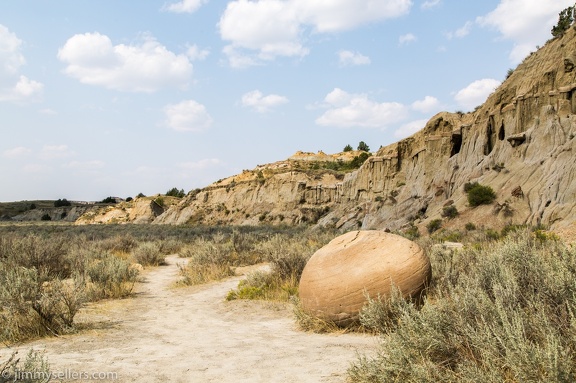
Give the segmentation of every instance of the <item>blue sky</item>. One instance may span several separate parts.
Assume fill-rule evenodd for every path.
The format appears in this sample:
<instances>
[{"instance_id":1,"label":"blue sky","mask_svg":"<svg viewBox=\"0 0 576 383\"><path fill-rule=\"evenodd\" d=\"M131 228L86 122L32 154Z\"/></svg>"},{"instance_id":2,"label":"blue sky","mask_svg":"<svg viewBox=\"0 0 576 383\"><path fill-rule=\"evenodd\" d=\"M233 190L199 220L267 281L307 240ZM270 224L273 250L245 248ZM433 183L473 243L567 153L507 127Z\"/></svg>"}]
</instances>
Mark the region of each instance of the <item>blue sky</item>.
<instances>
[{"instance_id":1,"label":"blue sky","mask_svg":"<svg viewBox=\"0 0 576 383\"><path fill-rule=\"evenodd\" d=\"M427 120L439 111L468 111L481 104L516 64L551 37L550 30L557 20L559 11L574 3L570 0L291 0L227 1L205 0L164 1L106 0L5 0L0 3L0 167L1 174L0 201L43 199L99 200L111 195L123 197L162 193L173 187L188 191L261 164L285 159L298 150L333 153L364 140L373 150L403 138L422 128Z\"/></svg>"}]
</instances>

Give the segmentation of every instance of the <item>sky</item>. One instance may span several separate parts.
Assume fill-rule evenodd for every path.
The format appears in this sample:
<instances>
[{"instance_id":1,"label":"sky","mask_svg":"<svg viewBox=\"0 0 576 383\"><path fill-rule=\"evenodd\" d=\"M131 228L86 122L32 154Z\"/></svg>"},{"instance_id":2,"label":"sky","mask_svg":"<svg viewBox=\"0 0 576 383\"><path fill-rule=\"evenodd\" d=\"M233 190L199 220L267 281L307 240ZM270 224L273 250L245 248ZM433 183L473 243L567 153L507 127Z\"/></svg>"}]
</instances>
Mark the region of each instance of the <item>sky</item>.
<instances>
[{"instance_id":1,"label":"sky","mask_svg":"<svg viewBox=\"0 0 576 383\"><path fill-rule=\"evenodd\" d=\"M574 4L572 0L196 0L4 0L0 4L0 201L55 199L95 201L111 196L125 197L163 193L172 188L192 190L263 164L284 160L297 151L336 153L363 140L373 151L413 134L439 111L471 111L483 101L525 57L547 41L562 9Z\"/></svg>"}]
</instances>

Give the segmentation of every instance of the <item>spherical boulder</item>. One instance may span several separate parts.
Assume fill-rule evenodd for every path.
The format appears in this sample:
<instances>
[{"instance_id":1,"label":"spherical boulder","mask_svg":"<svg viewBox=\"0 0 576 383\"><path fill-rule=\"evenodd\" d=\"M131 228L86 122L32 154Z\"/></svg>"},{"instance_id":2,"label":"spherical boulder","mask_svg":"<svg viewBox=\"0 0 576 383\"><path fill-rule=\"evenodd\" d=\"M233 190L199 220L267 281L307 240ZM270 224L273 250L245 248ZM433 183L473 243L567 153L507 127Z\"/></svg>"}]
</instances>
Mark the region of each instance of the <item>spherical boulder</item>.
<instances>
[{"instance_id":1,"label":"spherical boulder","mask_svg":"<svg viewBox=\"0 0 576 383\"><path fill-rule=\"evenodd\" d=\"M351 324L358 319L359 312L366 301L366 292L371 298L379 295L383 299L390 296L394 285L399 289L404 297L418 297L426 286L431 276L431 267L429 259L419 245L403 237L381 231L369 230L367 231L352 231L338 237L314 253L304 268L299 285L299 294L302 307L309 315L344 326Z\"/></svg>"}]
</instances>

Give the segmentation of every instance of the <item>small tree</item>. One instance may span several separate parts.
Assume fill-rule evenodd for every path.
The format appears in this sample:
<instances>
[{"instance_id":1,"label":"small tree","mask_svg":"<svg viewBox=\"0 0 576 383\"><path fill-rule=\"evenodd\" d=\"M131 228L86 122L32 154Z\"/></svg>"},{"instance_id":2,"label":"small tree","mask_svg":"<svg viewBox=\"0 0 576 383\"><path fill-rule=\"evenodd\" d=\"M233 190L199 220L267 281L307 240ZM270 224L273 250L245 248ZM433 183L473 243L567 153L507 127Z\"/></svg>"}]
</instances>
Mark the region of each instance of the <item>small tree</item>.
<instances>
[{"instance_id":1,"label":"small tree","mask_svg":"<svg viewBox=\"0 0 576 383\"><path fill-rule=\"evenodd\" d=\"M370 148L369 147L364 141L360 141L358 146L357 149L358 150L368 152L370 152Z\"/></svg>"},{"instance_id":2,"label":"small tree","mask_svg":"<svg viewBox=\"0 0 576 383\"><path fill-rule=\"evenodd\" d=\"M571 6L566 8L559 13L558 23L552 28L551 32L554 37L561 36L571 26L574 21L574 13L575 7Z\"/></svg>"},{"instance_id":3,"label":"small tree","mask_svg":"<svg viewBox=\"0 0 576 383\"><path fill-rule=\"evenodd\" d=\"M179 190L175 187L167 191L165 195L175 197L182 198L185 196L185 192L183 188Z\"/></svg>"},{"instance_id":4,"label":"small tree","mask_svg":"<svg viewBox=\"0 0 576 383\"><path fill-rule=\"evenodd\" d=\"M343 150L343 152L349 152L353 150L352 146L348 144L348 145L345 146Z\"/></svg>"},{"instance_id":5,"label":"small tree","mask_svg":"<svg viewBox=\"0 0 576 383\"><path fill-rule=\"evenodd\" d=\"M54 207L58 207L71 206L71 204L68 200L64 198L65 199L59 199L54 202Z\"/></svg>"},{"instance_id":6,"label":"small tree","mask_svg":"<svg viewBox=\"0 0 576 383\"><path fill-rule=\"evenodd\" d=\"M110 196L108 197L107 197L101 201L101 203L108 204L115 204L117 202L115 198L111 196Z\"/></svg>"}]
</instances>

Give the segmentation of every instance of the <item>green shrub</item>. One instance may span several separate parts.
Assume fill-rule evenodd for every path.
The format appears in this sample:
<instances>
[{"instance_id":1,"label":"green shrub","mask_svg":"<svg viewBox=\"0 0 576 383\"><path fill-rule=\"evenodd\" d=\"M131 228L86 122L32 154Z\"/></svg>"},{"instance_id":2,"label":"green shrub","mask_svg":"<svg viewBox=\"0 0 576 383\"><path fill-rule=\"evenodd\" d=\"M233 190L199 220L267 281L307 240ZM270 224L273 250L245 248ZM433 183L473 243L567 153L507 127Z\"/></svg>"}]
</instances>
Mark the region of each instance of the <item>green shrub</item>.
<instances>
[{"instance_id":1,"label":"green shrub","mask_svg":"<svg viewBox=\"0 0 576 383\"><path fill-rule=\"evenodd\" d=\"M467 231L471 231L476 230L476 225L470 222L468 222L467 224L466 222L465 228Z\"/></svg>"},{"instance_id":2,"label":"green shrub","mask_svg":"<svg viewBox=\"0 0 576 383\"><path fill-rule=\"evenodd\" d=\"M443 217L452 219L459 215L457 208L453 205L450 205L445 207L444 206L441 216Z\"/></svg>"},{"instance_id":3,"label":"green shrub","mask_svg":"<svg viewBox=\"0 0 576 383\"><path fill-rule=\"evenodd\" d=\"M185 197L186 193L185 193L184 189L180 189L180 190L175 187L173 188L168 190L165 195L167 196L171 196L179 198L181 198Z\"/></svg>"},{"instance_id":4,"label":"green shrub","mask_svg":"<svg viewBox=\"0 0 576 383\"><path fill-rule=\"evenodd\" d=\"M557 37L563 35L566 30L570 27L574 20L574 5L566 8L559 13L558 20L557 24L552 28L551 32L552 36Z\"/></svg>"},{"instance_id":5,"label":"green shrub","mask_svg":"<svg viewBox=\"0 0 576 383\"><path fill-rule=\"evenodd\" d=\"M492 188L488 186L478 184L479 183L465 184L465 191L467 192L468 200L470 206L475 207L484 204L490 204L496 199L496 195Z\"/></svg>"},{"instance_id":6,"label":"green shrub","mask_svg":"<svg viewBox=\"0 0 576 383\"><path fill-rule=\"evenodd\" d=\"M442 220L440 219L435 219L431 221L426 226L429 233L430 234L438 230L442 227Z\"/></svg>"},{"instance_id":7,"label":"green shrub","mask_svg":"<svg viewBox=\"0 0 576 383\"><path fill-rule=\"evenodd\" d=\"M400 319L390 322L389 315L383 315L382 324L384 330L393 329L381 341L381 350L374 356L362 356L347 370L351 382L572 382L576 374L576 337L575 324L576 302L576 249L554 241L541 242L529 230L511 233L501 242L475 249L469 248L457 252L433 251L429 252L434 272L426 300L421 308L406 304L394 306L399 312L392 316Z\"/></svg>"}]
</instances>

